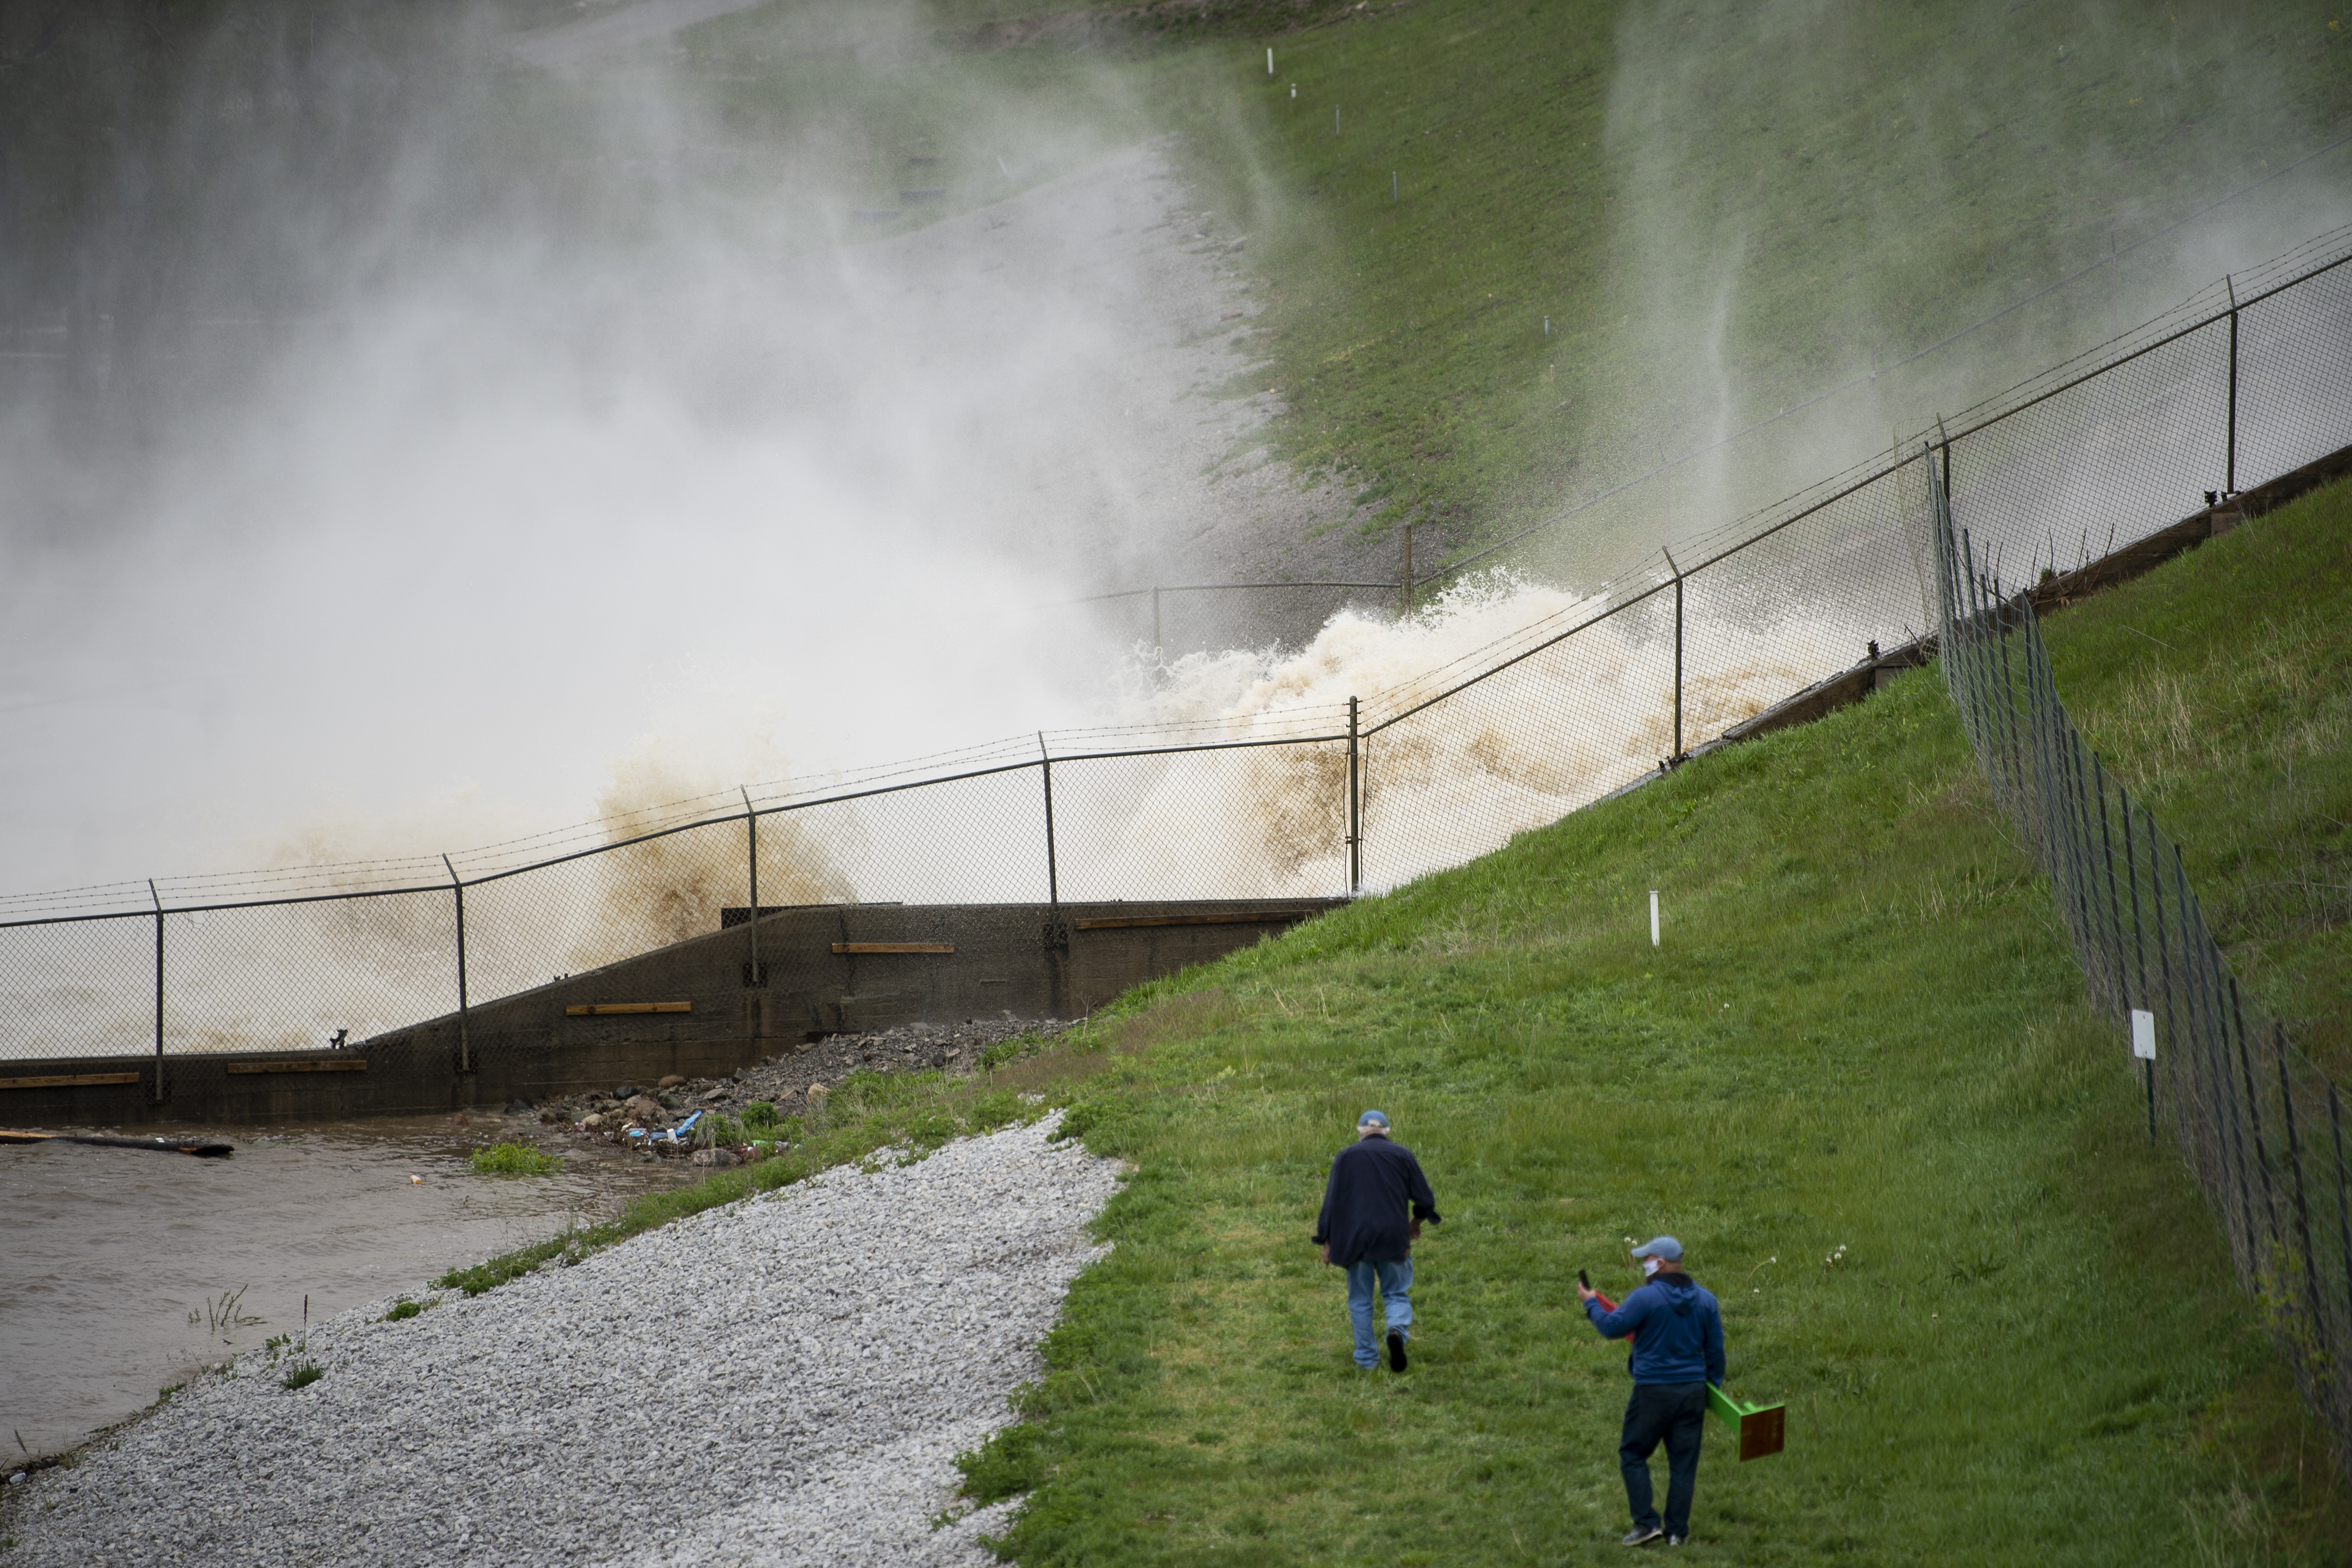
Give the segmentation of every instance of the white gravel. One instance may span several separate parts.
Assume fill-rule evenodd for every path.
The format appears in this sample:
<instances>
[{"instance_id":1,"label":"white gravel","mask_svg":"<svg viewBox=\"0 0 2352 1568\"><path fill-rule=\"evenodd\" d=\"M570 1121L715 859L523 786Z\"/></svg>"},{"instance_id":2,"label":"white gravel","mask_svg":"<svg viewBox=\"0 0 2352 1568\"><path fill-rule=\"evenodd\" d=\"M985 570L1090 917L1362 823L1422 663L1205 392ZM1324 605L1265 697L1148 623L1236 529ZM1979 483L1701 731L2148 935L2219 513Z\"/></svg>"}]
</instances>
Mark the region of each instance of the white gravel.
<instances>
[{"instance_id":1,"label":"white gravel","mask_svg":"<svg viewBox=\"0 0 2352 1568\"><path fill-rule=\"evenodd\" d=\"M197 1380L162 1408L62 1466L5 1486L8 1564L175 1564L681 1563L980 1564L993 1562L974 1537L1003 1523L994 1509L934 1530L933 1516L961 1511L952 1459L1009 1420L1008 1395L1041 1368L1034 1347L1052 1325L1070 1281L1101 1253L1084 1232L1116 1185L1114 1169L1074 1142L1050 1144L1054 1119L958 1142L910 1165L839 1169L792 1188L667 1226L568 1268L548 1268L475 1299L453 1295L405 1321L381 1322L389 1299L312 1327L307 1350L325 1375L300 1391L282 1386L289 1360L252 1353Z\"/></svg>"}]
</instances>

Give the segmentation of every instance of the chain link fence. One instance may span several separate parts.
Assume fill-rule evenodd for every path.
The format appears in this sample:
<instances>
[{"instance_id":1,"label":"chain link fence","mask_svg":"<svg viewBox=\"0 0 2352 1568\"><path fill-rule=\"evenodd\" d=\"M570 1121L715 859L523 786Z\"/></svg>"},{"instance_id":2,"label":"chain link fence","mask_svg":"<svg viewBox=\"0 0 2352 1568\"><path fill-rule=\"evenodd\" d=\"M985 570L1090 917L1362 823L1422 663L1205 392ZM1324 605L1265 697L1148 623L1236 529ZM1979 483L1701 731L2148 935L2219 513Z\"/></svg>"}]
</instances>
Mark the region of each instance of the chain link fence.
<instances>
[{"instance_id":1,"label":"chain link fence","mask_svg":"<svg viewBox=\"0 0 2352 1568\"><path fill-rule=\"evenodd\" d=\"M1462 863L1687 755L1696 744L1931 628L1937 614L1916 442L1678 544L1585 592L1547 585L1538 554L1496 574L1449 571L1413 584L1283 585L1328 623L1306 649L1256 648L1223 593L1161 595L1157 647L1226 642L1229 652L1154 666L1155 686L1129 723L1019 737L881 766L608 812L599 820L464 853L0 896L0 1060L321 1047L455 1011L720 928L730 909L858 903L1058 903L1064 900L1346 896ZM2352 229L2210 289L2109 346L1942 423L1934 458L1993 571L2062 572L2173 526L2215 493L2254 487L2352 442ZM1213 606L1180 624L1171 598ZM1638 514L1649 503L1631 491L1610 503Z\"/></svg>"},{"instance_id":2,"label":"chain link fence","mask_svg":"<svg viewBox=\"0 0 2352 1568\"><path fill-rule=\"evenodd\" d=\"M2255 1297L2306 1398L2332 1431L2339 1466L2352 1474L2352 1384L2343 1371L2352 1352L2352 1201L2339 1089L2288 1042L2283 1026L2244 994L2206 924L2176 845L2087 745L2057 694L2031 590L2008 591L1969 527L1957 523L1939 450L1923 458L1935 553L1942 671L1995 796L2049 873L2055 909L2068 930L2095 1006L2116 1024L2144 1074L2150 1142L2168 1126L2228 1236L2239 1279Z\"/></svg>"}]
</instances>

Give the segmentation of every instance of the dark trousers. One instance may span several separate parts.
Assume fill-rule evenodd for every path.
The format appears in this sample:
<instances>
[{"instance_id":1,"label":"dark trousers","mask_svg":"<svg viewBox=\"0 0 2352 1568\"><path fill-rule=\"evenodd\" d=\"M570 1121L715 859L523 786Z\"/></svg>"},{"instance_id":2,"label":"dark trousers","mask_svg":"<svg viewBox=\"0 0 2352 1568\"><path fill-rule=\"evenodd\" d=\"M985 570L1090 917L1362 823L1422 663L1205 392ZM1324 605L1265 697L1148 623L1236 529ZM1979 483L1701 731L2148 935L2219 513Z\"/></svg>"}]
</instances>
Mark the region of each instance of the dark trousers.
<instances>
[{"instance_id":1,"label":"dark trousers","mask_svg":"<svg viewBox=\"0 0 2352 1568\"><path fill-rule=\"evenodd\" d=\"M1663 1439L1668 1455L1669 1482L1664 1528L1668 1536L1686 1537L1706 1410L1706 1385L1701 1382L1678 1384L1634 1384L1625 1414L1620 1454L1622 1469L1633 1524L1645 1530L1661 1524L1654 1505L1649 1458Z\"/></svg>"}]
</instances>

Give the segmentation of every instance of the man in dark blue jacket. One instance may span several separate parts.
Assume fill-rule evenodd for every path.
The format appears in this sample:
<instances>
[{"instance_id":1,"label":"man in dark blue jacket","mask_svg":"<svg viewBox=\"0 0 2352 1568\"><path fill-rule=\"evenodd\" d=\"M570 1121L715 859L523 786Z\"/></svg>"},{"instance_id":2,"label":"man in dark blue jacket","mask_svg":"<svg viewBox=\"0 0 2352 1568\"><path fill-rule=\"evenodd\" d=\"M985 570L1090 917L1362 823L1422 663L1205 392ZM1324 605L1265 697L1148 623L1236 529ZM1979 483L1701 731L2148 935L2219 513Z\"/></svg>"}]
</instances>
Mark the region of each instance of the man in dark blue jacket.
<instances>
[{"instance_id":1,"label":"man in dark blue jacket","mask_svg":"<svg viewBox=\"0 0 2352 1568\"><path fill-rule=\"evenodd\" d=\"M1707 1404L1706 1384L1720 1384L1725 1374L1724 1342L1718 1301L1684 1272L1680 1242L1663 1235L1633 1253L1650 1278L1612 1311L1606 1309L1597 1292L1580 1282L1578 1292L1588 1316L1603 1338L1634 1337L1628 1367L1634 1384L1624 1416L1620 1461L1634 1526L1622 1542L1635 1547L1664 1537L1673 1545L1685 1541ZM1667 1450L1670 1478L1664 1524L1654 1506L1649 1458L1663 1438Z\"/></svg>"},{"instance_id":2,"label":"man in dark blue jacket","mask_svg":"<svg viewBox=\"0 0 2352 1568\"><path fill-rule=\"evenodd\" d=\"M1389 1140L1389 1120L1378 1110L1368 1110L1359 1121L1357 1142L1335 1156L1314 1241L1320 1247L1323 1262L1347 1269L1356 1365L1370 1370L1378 1361L1371 1328L1373 1293L1376 1283L1383 1301L1390 1366L1398 1373L1407 1369L1406 1343L1412 1321L1410 1244L1420 1236L1423 1223L1441 1223L1431 1189L1412 1152Z\"/></svg>"}]
</instances>

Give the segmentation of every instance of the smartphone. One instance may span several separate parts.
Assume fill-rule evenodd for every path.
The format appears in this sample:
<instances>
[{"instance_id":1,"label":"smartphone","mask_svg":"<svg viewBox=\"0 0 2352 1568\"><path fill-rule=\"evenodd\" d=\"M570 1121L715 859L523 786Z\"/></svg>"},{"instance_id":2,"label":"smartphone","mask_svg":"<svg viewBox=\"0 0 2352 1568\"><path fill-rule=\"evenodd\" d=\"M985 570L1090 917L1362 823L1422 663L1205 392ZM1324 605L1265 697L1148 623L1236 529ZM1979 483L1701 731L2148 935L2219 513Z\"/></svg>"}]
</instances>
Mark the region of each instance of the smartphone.
<instances>
[{"instance_id":1,"label":"smartphone","mask_svg":"<svg viewBox=\"0 0 2352 1568\"><path fill-rule=\"evenodd\" d=\"M1580 1285L1587 1289L1591 1289L1588 1274L1585 1269L1580 1268L1578 1277Z\"/></svg>"}]
</instances>

